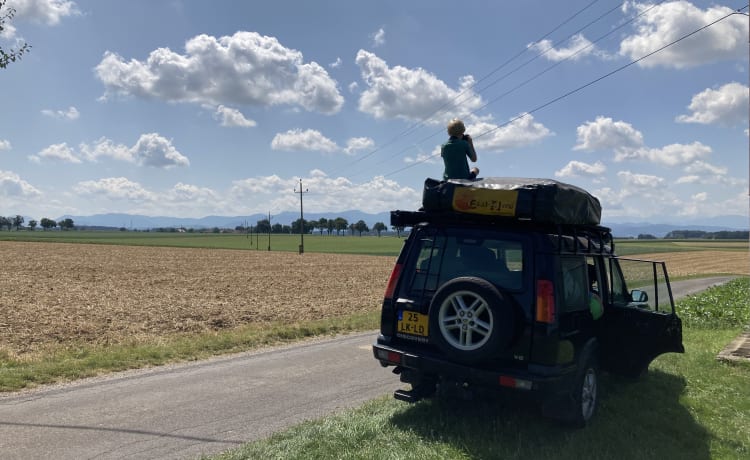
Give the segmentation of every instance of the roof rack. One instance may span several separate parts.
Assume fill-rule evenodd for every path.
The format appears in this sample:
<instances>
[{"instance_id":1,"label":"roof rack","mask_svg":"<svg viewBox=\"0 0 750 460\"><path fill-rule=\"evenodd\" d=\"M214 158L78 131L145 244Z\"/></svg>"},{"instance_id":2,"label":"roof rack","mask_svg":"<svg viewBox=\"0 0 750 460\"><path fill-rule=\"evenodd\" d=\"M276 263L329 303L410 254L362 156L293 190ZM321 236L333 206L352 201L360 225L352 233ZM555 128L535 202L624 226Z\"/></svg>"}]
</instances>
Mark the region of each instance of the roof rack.
<instances>
[{"instance_id":1,"label":"roof rack","mask_svg":"<svg viewBox=\"0 0 750 460\"><path fill-rule=\"evenodd\" d=\"M600 252L603 252L605 245L609 245L614 253L614 241L610 228L598 225L544 222L516 218L468 214L445 211L415 211L393 210L391 214L391 225L397 227L412 227L422 224L485 226L504 228L510 227L532 231L544 231L558 236L558 247L562 250L564 236L572 237L575 242L571 252L590 252L596 243ZM587 241L586 246L581 242L581 238Z\"/></svg>"}]
</instances>

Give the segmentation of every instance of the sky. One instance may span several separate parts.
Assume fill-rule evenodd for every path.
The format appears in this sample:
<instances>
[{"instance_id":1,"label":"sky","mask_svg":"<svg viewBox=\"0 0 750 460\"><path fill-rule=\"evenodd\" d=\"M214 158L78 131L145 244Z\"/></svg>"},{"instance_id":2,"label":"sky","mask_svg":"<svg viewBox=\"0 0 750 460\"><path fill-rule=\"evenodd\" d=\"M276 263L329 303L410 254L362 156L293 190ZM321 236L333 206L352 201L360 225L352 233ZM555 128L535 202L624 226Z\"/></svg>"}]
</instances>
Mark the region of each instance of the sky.
<instances>
[{"instance_id":1,"label":"sky","mask_svg":"<svg viewBox=\"0 0 750 460\"><path fill-rule=\"evenodd\" d=\"M36 219L114 213L180 217L271 215L298 209L301 190L306 212L321 213L355 210L371 213L419 208L424 179L442 177L441 144L447 140L445 125L453 118L462 118L475 142L481 176L549 178L583 187L602 201L602 222L719 223L724 215L748 216L748 54L747 0L626 2L600 0L499 2L490 0L461 2L384 0L379 2L276 0L272 2L168 0L8 0L1 13L16 9L0 36L0 47L7 51L28 43L32 49L0 72L0 215Z\"/></svg>"}]
</instances>

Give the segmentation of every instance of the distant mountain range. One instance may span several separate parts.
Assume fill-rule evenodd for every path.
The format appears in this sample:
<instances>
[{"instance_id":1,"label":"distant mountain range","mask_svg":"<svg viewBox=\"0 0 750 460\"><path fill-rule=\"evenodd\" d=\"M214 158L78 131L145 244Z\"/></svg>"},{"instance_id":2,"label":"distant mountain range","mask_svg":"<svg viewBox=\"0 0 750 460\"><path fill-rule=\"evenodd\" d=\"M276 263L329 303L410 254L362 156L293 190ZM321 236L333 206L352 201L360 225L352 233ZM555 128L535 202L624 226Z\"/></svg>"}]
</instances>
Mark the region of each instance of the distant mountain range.
<instances>
[{"instance_id":1,"label":"distant mountain range","mask_svg":"<svg viewBox=\"0 0 750 460\"><path fill-rule=\"evenodd\" d=\"M87 216L77 216L67 215L59 217L56 221L71 218L76 226L123 228L137 230L164 228L226 228L233 229L239 226L254 225L260 220L267 219L268 214L256 214L245 216L208 216L200 218L183 218L163 216L150 216L112 213ZM615 237L636 237L641 234L649 234L660 238L675 230L695 230L711 232L730 230L747 230L750 226L748 216L721 216L710 219L710 226L703 221L689 220L671 223L627 222L603 222L602 224L611 228ZM390 212L372 214L354 210L324 213L305 213L305 220L334 219L341 216L351 224L363 219L371 229L376 222L384 222L390 229ZM289 225L299 218L299 214L291 211L271 216L271 224Z\"/></svg>"},{"instance_id":2,"label":"distant mountain range","mask_svg":"<svg viewBox=\"0 0 750 460\"><path fill-rule=\"evenodd\" d=\"M162 216L152 216L110 213L87 216L77 216L67 215L59 217L56 221L71 218L76 226L125 228L135 230L141 230L161 228L192 228L196 229L209 228L220 228L233 229L239 226L254 226L258 221L268 219L268 214L254 214L246 216L208 216L200 218L185 218ZM304 213L305 221L318 220L322 218L331 219L341 217L352 223L363 220L371 227L377 222L383 222L390 227L390 212L370 214L355 210L327 213ZM284 212L276 215L271 215L271 224L289 225L299 218L299 213L289 212Z\"/></svg>"}]
</instances>

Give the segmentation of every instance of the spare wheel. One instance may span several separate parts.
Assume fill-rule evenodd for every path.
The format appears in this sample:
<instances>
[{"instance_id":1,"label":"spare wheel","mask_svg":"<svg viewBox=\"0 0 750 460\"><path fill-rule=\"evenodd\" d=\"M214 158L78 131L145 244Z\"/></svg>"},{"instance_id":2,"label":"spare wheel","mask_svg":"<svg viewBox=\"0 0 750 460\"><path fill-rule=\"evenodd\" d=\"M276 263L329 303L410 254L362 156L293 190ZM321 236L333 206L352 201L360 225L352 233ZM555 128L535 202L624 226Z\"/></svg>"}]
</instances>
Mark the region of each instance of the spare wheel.
<instances>
[{"instance_id":1,"label":"spare wheel","mask_svg":"<svg viewBox=\"0 0 750 460\"><path fill-rule=\"evenodd\" d=\"M510 296L504 295L491 283L479 277L460 277L448 281L440 287L431 301L429 313L429 328L431 341L452 360L469 364L487 360L509 345L512 337L515 318Z\"/></svg>"}]
</instances>

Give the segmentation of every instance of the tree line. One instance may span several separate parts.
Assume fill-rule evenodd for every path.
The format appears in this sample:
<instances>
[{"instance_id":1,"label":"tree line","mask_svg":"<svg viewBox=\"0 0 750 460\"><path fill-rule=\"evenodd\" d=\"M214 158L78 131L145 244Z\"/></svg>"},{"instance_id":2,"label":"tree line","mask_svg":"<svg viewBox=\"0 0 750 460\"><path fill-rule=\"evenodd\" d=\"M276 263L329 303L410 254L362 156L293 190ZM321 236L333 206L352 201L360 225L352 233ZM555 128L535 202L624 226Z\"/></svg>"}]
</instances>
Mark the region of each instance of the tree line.
<instances>
[{"instance_id":1,"label":"tree line","mask_svg":"<svg viewBox=\"0 0 750 460\"><path fill-rule=\"evenodd\" d=\"M667 239L742 239L747 240L750 236L750 231L723 231L711 232L695 230L675 230L666 234L664 238Z\"/></svg>"},{"instance_id":2,"label":"tree line","mask_svg":"<svg viewBox=\"0 0 750 460\"><path fill-rule=\"evenodd\" d=\"M20 215L10 217L0 216L0 229L6 228L9 231L14 228L18 231L24 228L34 231L38 225L44 230L60 227L63 230L69 230L75 227L73 219L68 218L58 221L47 218L43 218L39 221L31 219L28 223L28 227L24 227L25 219L24 217Z\"/></svg>"},{"instance_id":3,"label":"tree line","mask_svg":"<svg viewBox=\"0 0 750 460\"><path fill-rule=\"evenodd\" d=\"M370 228L362 219L354 223L349 223L348 220L342 217L338 217L334 219L321 218L317 220L296 219L290 225L283 225L279 223L271 224L268 219L262 219L257 221L255 226L246 227L244 226L238 226L234 230L242 232L265 233L311 233L318 231L322 236L325 232L329 236L333 234L338 236L345 235L348 230L352 236L357 232L360 236L364 233L370 233ZM383 222L378 222L373 225L372 231L375 231L379 237L383 231L387 230L387 226ZM403 230L394 228L395 231Z\"/></svg>"}]
</instances>

